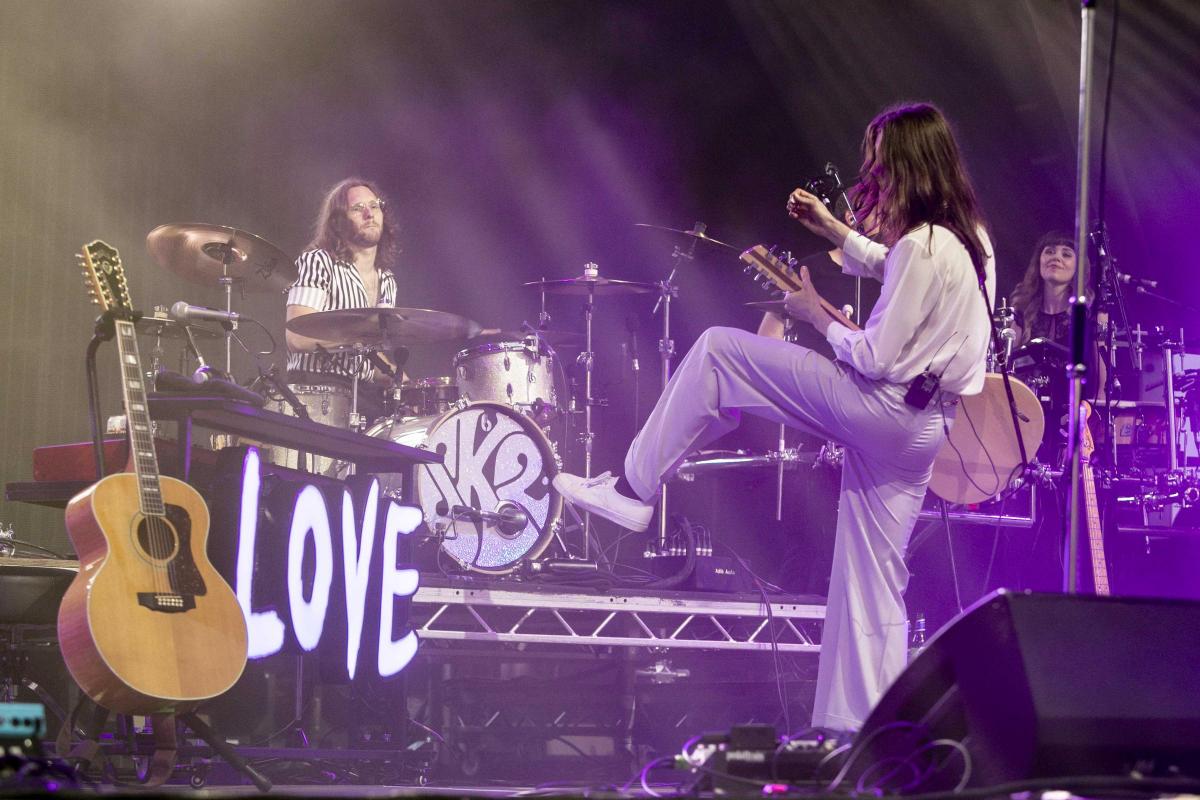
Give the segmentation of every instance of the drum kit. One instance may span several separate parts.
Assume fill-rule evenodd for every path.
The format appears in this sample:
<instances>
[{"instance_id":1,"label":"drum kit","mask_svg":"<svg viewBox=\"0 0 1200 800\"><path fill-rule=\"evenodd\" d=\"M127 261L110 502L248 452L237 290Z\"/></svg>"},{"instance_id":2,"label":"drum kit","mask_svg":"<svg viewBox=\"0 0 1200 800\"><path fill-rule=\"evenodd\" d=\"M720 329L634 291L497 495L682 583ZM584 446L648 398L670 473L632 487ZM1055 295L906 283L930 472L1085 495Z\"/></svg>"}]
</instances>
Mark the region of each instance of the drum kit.
<instances>
[{"instance_id":1,"label":"drum kit","mask_svg":"<svg viewBox=\"0 0 1200 800\"><path fill-rule=\"evenodd\" d=\"M417 308L360 308L314 312L292 318L285 327L294 334L336 344L320 351L388 367L379 357L433 344L461 343L446 375L404 379L401 359L380 414L365 415L359 377L343 379L308 373L304 381L288 382L259 369L269 410L442 453L444 466L421 468L415 489L416 499L441 550L465 570L502 575L542 556L554 540L570 558L588 559L589 519L581 519L582 547L569 548L563 540L563 503L551 485L571 426L557 424L579 417L583 425L574 440L582 445L584 475L591 475L595 439L593 410L605 402L594 396L595 316L599 299L625 295L657 293L663 321L662 364L665 387L672 355L669 314L675 271L699 242L725 247L698 225L691 231L645 225L686 242L675 247L670 277L658 284L602 277L596 264L585 264L582 275L563 279L541 279L523 284L541 295L537 327L526 324L520 331L485 329L471 319L450 312ZM174 223L155 228L147 237L147 249L158 265L194 284L219 287L224 295L224 310L203 309L181 303L141 320L139 330L156 338L154 372L161 370L161 339L182 338L203 369L208 369L196 339L223 335L190 322L218 321L224 329L224 374L232 373L232 348L241 318L234 310L235 291L284 294L297 277L294 263L279 247L245 230L203 223ZM220 444L257 444L265 461L341 480L352 475L353 465L244 439ZM550 294L582 299L583 331L552 330L546 306ZM582 348L575 360L581 373L579 398L572 396L560 350ZM378 475L385 494L399 497L401 475Z\"/></svg>"}]
</instances>

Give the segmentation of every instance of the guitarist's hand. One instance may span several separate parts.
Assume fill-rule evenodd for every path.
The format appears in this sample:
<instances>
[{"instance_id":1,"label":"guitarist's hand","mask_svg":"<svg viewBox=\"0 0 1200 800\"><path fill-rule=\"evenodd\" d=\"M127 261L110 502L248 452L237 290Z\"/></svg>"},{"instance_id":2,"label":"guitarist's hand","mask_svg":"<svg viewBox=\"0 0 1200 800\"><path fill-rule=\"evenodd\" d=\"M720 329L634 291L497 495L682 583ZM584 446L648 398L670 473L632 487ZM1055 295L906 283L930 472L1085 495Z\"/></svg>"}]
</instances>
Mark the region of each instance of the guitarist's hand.
<instances>
[{"instance_id":1,"label":"guitarist's hand","mask_svg":"<svg viewBox=\"0 0 1200 800\"><path fill-rule=\"evenodd\" d=\"M838 220L834 216L821 200L809 192L801 188L797 188L788 196L787 209L789 216L799 221L812 232L827 239L832 243L840 247L851 230L846 224Z\"/></svg>"},{"instance_id":2,"label":"guitarist's hand","mask_svg":"<svg viewBox=\"0 0 1200 800\"><path fill-rule=\"evenodd\" d=\"M832 319L822 306L822 298L812 285L809 270L806 266L801 265L799 274L800 282L800 288L796 291L790 292L785 297L785 308L790 316L813 325L823 335Z\"/></svg>"}]
</instances>

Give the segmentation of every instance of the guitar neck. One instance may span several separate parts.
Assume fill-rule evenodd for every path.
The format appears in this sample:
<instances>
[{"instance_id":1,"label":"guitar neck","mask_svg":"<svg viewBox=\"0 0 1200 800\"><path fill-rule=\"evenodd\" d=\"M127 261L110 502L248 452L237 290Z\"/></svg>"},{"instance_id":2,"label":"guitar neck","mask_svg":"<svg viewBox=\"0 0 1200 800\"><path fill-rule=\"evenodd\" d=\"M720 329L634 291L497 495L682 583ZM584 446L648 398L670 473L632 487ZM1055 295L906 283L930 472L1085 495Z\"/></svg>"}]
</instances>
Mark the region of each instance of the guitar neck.
<instances>
[{"instance_id":1,"label":"guitar neck","mask_svg":"<svg viewBox=\"0 0 1200 800\"><path fill-rule=\"evenodd\" d=\"M789 268L788 264L762 245L756 245L740 255L741 260L749 266L754 268L757 273L767 278L776 288L785 293L797 291L803 288L800 278ZM821 297L820 306L830 319L854 331L858 331L861 328L825 299Z\"/></svg>"},{"instance_id":2,"label":"guitar neck","mask_svg":"<svg viewBox=\"0 0 1200 800\"><path fill-rule=\"evenodd\" d=\"M149 412L134 323L127 320L116 320L115 326L121 369L122 389L135 472L138 481L140 509L144 515L161 515L165 513L159 477L159 470L153 438L153 431Z\"/></svg>"},{"instance_id":3,"label":"guitar neck","mask_svg":"<svg viewBox=\"0 0 1200 800\"><path fill-rule=\"evenodd\" d=\"M1107 595L1111 593L1108 579L1102 527L1099 512L1092 467L1089 459L1083 464L1082 478L1090 553L1094 586L1096 595Z\"/></svg>"}]
</instances>

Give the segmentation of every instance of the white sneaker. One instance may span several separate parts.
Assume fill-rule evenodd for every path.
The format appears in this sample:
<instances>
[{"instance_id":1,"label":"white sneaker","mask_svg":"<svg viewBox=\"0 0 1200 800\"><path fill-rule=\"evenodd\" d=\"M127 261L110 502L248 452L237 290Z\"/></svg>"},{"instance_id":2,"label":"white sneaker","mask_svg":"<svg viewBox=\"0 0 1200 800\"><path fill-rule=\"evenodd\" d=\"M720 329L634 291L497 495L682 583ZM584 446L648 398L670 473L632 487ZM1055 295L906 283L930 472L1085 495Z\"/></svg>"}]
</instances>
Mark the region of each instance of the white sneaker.
<instances>
[{"instance_id":1,"label":"white sneaker","mask_svg":"<svg viewBox=\"0 0 1200 800\"><path fill-rule=\"evenodd\" d=\"M591 478L585 478L567 473L560 473L553 478L553 486L565 500L587 511L598 515L634 532L641 532L647 529L653 513L653 506L620 494L615 487L618 477L606 472Z\"/></svg>"}]
</instances>

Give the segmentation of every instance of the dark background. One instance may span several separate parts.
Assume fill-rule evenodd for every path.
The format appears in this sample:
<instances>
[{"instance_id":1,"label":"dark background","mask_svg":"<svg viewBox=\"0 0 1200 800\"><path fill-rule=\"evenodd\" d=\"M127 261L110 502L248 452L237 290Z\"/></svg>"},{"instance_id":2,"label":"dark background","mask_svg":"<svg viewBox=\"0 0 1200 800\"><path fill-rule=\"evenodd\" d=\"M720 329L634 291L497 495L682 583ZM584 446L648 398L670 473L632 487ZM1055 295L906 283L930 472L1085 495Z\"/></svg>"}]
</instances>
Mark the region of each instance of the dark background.
<instances>
[{"instance_id":1,"label":"dark background","mask_svg":"<svg viewBox=\"0 0 1200 800\"><path fill-rule=\"evenodd\" d=\"M830 160L855 175L862 128L881 107L902 100L933 100L953 119L996 242L1002 296L1012 289L1043 230L1073 224L1080 29L1078 3L1064 0L858 2L851 0L696 2L387 2L112 0L85 2L0 3L0 405L1 479L29 480L33 447L87 438L82 359L95 311L86 304L72 256L84 242L101 237L121 249L139 308L175 302L220 305L217 287L189 284L153 264L144 247L145 235L160 223L196 221L235 226L269 239L293 257L306 244L320 194L348 173L373 178L385 188L404 233L398 304L455 311L490 326L514 327L537 316L537 297L522 281L573 276L590 260L608 277L654 282L666 276L675 239L634 227L640 221L684 229L704 220L711 234L740 248L764 240L804 254L824 248L782 212L787 192ZM1104 79L1115 70L1108 144L1106 214L1123 271L1162 280L1167 296L1196 304L1194 239L1200 163L1200 5L1182 0L1122 4L1115 63L1109 55L1113 2L1098 4L1094 151L1099 151ZM742 473L679 491L680 506L767 576L800 590L822 591L835 496L832 476L804 472L788 477L788 520L774 524L772 476ZM599 415L599 466L615 466L635 427L634 382L621 348L635 330L641 355L637 413L643 416L658 391L652 297L602 299L598 309L598 382L611 405ZM681 354L709 324L754 327L758 315L740 304L758 296L731 252L702 247L679 274L672 333ZM67 551L60 513L6 502L0 516L20 537ZM1167 304L1133 298L1135 321L1186 327L1189 337L1200 334L1197 318ZM283 297L249 293L234 304L282 337ZM964 542L964 593L980 592L991 538ZM415 376L449 374L452 345L415 350L408 370ZM580 303L552 297L553 328L580 329ZM749 424L729 444L766 450L775 440L769 426ZM833 301L848 300L846 283L822 274L818 284ZM118 412L116 383L106 376L106 413ZM916 576L946 590L937 565ZM234 370L245 381L251 362L241 356ZM100 355L103 372L114 365L111 347Z\"/></svg>"}]
</instances>

